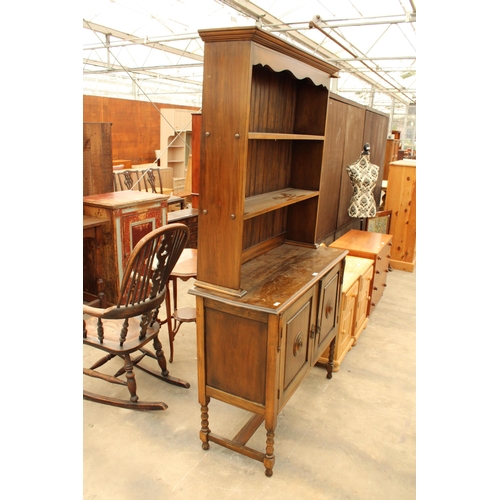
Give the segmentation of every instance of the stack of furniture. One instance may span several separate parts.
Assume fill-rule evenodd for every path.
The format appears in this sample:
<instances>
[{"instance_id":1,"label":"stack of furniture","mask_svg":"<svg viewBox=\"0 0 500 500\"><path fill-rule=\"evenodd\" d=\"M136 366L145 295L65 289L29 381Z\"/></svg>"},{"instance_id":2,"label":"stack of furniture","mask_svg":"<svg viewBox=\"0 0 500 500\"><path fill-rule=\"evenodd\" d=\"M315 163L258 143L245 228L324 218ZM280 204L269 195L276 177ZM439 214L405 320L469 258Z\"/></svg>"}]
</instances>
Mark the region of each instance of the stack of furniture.
<instances>
[{"instance_id":1,"label":"stack of furniture","mask_svg":"<svg viewBox=\"0 0 500 500\"><path fill-rule=\"evenodd\" d=\"M197 318L198 383L202 422L200 436L204 450L215 443L264 463L266 476L272 476L274 463L274 437L279 413L324 351L335 340L338 330L340 292L346 251L318 245L317 224L330 79L339 69L262 30L252 27L199 31L205 43L198 238L198 275L191 293L196 296ZM233 439L212 432L209 426L209 403L212 398L246 410L253 416ZM263 422L266 430L265 451L260 451L246 444Z\"/></svg>"},{"instance_id":2,"label":"stack of furniture","mask_svg":"<svg viewBox=\"0 0 500 500\"><path fill-rule=\"evenodd\" d=\"M160 127L160 142L161 154L160 158L161 166L166 166L172 168L173 172L173 189L175 194L181 194L185 192L188 162L191 152L192 110L180 109L161 108Z\"/></svg>"},{"instance_id":3,"label":"stack of furniture","mask_svg":"<svg viewBox=\"0 0 500 500\"><path fill-rule=\"evenodd\" d=\"M391 265L395 269L413 272L416 264L416 160L402 160L390 163L386 202L386 209L392 212L389 232L393 237L393 247Z\"/></svg>"}]
</instances>

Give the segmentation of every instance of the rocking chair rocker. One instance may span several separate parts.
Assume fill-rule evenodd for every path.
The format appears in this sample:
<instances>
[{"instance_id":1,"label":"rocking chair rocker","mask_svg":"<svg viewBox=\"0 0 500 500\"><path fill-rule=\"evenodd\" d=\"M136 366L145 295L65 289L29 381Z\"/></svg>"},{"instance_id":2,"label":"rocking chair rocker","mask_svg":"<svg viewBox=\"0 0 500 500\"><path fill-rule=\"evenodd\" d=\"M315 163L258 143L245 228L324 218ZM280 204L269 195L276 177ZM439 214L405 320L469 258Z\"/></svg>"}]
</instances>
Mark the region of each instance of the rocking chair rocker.
<instances>
[{"instance_id":1,"label":"rocking chair rocker","mask_svg":"<svg viewBox=\"0 0 500 500\"><path fill-rule=\"evenodd\" d=\"M89 368L84 368L83 373L88 376L97 378L115 384L126 385L130 393L130 400L113 398L83 390L83 399L115 406L138 410L165 410L168 406L163 402L140 402L136 392L136 381L133 369L135 366L168 383L187 388L191 387L189 383L170 376L165 357L159 337L160 325L157 319L160 306L164 302L167 291L169 276L188 240L189 230L185 224L173 223L154 230L141 239L132 251L124 273L117 305L105 308L93 307L83 304L83 313L91 317L83 321L83 343L108 353ZM96 370L115 357L123 359L123 365L113 376ZM161 373L149 369L138 364L146 356L156 359L159 365ZM146 344L153 342L155 353L146 349ZM126 380L119 378L122 374L126 374ZM132 355L137 352L138 356L133 359Z\"/></svg>"}]
</instances>

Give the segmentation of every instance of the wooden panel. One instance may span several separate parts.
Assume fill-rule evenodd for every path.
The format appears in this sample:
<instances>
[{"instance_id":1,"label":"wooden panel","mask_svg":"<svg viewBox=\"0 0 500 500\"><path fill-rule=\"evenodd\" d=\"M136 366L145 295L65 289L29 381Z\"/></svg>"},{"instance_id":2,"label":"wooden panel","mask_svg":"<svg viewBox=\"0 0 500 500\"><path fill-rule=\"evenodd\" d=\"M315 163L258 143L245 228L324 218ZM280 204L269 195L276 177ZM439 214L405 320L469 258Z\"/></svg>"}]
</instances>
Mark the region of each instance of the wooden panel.
<instances>
[{"instance_id":1,"label":"wooden panel","mask_svg":"<svg viewBox=\"0 0 500 500\"><path fill-rule=\"evenodd\" d=\"M109 122L113 124L112 131L112 159L124 159L129 160L134 164L152 163L156 159L155 150L160 150L160 117L159 108L183 108L197 111L197 108L140 101L83 95L83 122Z\"/></svg>"},{"instance_id":2,"label":"wooden panel","mask_svg":"<svg viewBox=\"0 0 500 500\"><path fill-rule=\"evenodd\" d=\"M278 190L290 187L291 162L292 154L292 141L250 140L248 148L248 165L246 171L245 197L249 197L261 194L265 192ZM274 165L276 168L269 168Z\"/></svg>"},{"instance_id":3,"label":"wooden panel","mask_svg":"<svg viewBox=\"0 0 500 500\"><path fill-rule=\"evenodd\" d=\"M312 245L315 243L315 224L307 224L303 221L313 221L316 217L318 209L318 198L314 197L298 204L289 206L287 218L287 237L290 241L294 241Z\"/></svg>"},{"instance_id":4,"label":"wooden panel","mask_svg":"<svg viewBox=\"0 0 500 500\"><path fill-rule=\"evenodd\" d=\"M294 132L300 134L311 134L324 135L325 130L329 91L325 88L314 86L310 80L303 80L298 83L298 93L296 107L296 113L294 127Z\"/></svg>"},{"instance_id":5,"label":"wooden panel","mask_svg":"<svg viewBox=\"0 0 500 500\"><path fill-rule=\"evenodd\" d=\"M205 307L205 321L206 379L208 385L225 392L260 404L265 404L265 386L267 338L267 323Z\"/></svg>"},{"instance_id":6,"label":"wooden panel","mask_svg":"<svg viewBox=\"0 0 500 500\"><path fill-rule=\"evenodd\" d=\"M283 386L285 391L296 376L308 369L310 361L310 351L311 347L309 339L309 328L313 320L312 314L313 304L313 295L312 290L304 298L299 301L288 311L284 321L285 337L286 341L285 346L285 352Z\"/></svg>"},{"instance_id":7,"label":"wooden panel","mask_svg":"<svg viewBox=\"0 0 500 500\"><path fill-rule=\"evenodd\" d=\"M316 344L316 355L319 356L331 342L332 338L332 333L335 329L339 315L338 307L339 309L340 289L341 285L340 280L340 266L331 271L326 277L321 280L321 294L318 313L318 327L315 340Z\"/></svg>"},{"instance_id":8,"label":"wooden panel","mask_svg":"<svg viewBox=\"0 0 500 500\"><path fill-rule=\"evenodd\" d=\"M199 204L200 165L201 145L201 124L202 116L199 112L192 115L192 208L198 208Z\"/></svg>"},{"instance_id":9,"label":"wooden panel","mask_svg":"<svg viewBox=\"0 0 500 500\"><path fill-rule=\"evenodd\" d=\"M365 114L365 122L363 143L370 143L370 159L371 163L379 166L379 174L374 191L374 196L377 208L379 206L382 180L383 180L384 165L386 150L386 139L388 127L389 117L369 110L367 110Z\"/></svg>"},{"instance_id":10,"label":"wooden panel","mask_svg":"<svg viewBox=\"0 0 500 500\"><path fill-rule=\"evenodd\" d=\"M111 152L111 123L83 123L83 196L105 193L113 191L113 176Z\"/></svg>"},{"instance_id":11,"label":"wooden panel","mask_svg":"<svg viewBox=\"0 0 500 500\"><path fill-rule=\"evenodd\" d=\"M342 172L343 156L345 139L347 115L347 105L331 98L329 100L327 122L325 136L322 173L320 189L320 194L318 218L317 237L318 242L324 240L336 230L337 226L340 183Z\"/></svg>"},{"instance_id":12,"label":"wooden panel","mask_svg":"<svg viewBox=\"0 0 500 500\"><path fill-rule=\"evenodd\" d=\"M365 110L352 106L348 106L347 113L346 128L343 159L341 173L341 181L337 227L340 227L350 222L351 218L348 214L348 209L353 192L350 180L347 171L347 167L356 161L359 157L363 149L363 138L364 130Z\"/></svg>"},{"instance_id":13,"label":"wooden panel","mask_svg":"<svg viewBox=\"0 0 500 500\"><path fill-rule=\"evenodd\" d=\"M294 141L293 146L293 154L290 184L293 187L300 187L304 189L319 190L320 185L323 149L324 141Z\"/></svg>"},{"instance_id":14,"label":"wooden panel","mask_svg":"<svg viewBox=\"0 0 500 500\"><path fill-rule=\"evenodd\" d=\"M201 252L198 256L198 280L234 290L239 290L243 227L244 180L247 152L246 128L249 111L251 69L248 63L250 56L250 42L229 42L222 44L205 43L205 61L203 103L201 170L200 183L200 214L198 232L200 242L211 242L211 252ZM209 140L211 147L206 147Z\"/></svg>"},{"instance_id":15,"label":"wooden panel","mask_svg":"<svg viewBox=\"0 0 500 500\"><path fill-rule=\"evenodd\" d=\"M294 133L294 120L297 91L296 81L290 77L288 73L276 73L268 68L258 65L253 67L252 74L251 105L251 113L249 127L249 131L256 132Z\"/></svg>"},{"instance_id":16,"label":"wooden panel","mask_svg":"<svg viewBox=\"0 0 500 500\"><path fill-rule=\"evenodd\" d=\"M284 235L286 231L286 227L287 213L285 208L271 212L270 212L256 218L245 220L244 225L244 233L243 248L246 250L261 242L271 239L279 235Z\"/></svg>"}]
</instances>

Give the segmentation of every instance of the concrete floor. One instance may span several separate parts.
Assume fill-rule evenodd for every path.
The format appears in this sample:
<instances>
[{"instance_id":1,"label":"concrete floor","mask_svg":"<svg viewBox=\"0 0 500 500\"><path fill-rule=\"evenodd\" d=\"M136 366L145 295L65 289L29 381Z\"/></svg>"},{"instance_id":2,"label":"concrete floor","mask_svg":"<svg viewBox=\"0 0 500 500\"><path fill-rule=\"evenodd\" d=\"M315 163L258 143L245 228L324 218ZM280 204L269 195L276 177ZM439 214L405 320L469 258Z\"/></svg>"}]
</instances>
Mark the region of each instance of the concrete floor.
<instances>
[{"instance_id":1,"label":"concrete floor","mask_svg":"<svg viewBox=\"0 0 500 500\"><path fill-rule=\"evenodd\" d=\"M274 476L265 477L263 464L212 443L209 451L203 451L199 440L200 412L197 396L197 376L195 324L184 324L176 338L174 362L169 365L171 375L188 380L192 386L188 389L174 387L137 370L138 394L142 400L164 401L170 406L166 411L138 412L84 401L83 458L84 499L122 500L191 499L270 499L399 500L416 499L416 274L396 270L388 275L388 285L366 328L331 380L326 380L324 368L314 367L279 416L275 439L275 457ZM246 412L213 400L209 405L211 431L232 438L248 418ZM84 388L111 392L125 398L128 390L84 377ZM195 298L186 292L193 285L192 281L178 285L181 305L194 305ZM261 427L247 444L261 451L265 450L265 432ZM84 347L85 366L100 355ZM161 336L167 354L169 348L165 330Z\"/></svg>"}]
</instances>

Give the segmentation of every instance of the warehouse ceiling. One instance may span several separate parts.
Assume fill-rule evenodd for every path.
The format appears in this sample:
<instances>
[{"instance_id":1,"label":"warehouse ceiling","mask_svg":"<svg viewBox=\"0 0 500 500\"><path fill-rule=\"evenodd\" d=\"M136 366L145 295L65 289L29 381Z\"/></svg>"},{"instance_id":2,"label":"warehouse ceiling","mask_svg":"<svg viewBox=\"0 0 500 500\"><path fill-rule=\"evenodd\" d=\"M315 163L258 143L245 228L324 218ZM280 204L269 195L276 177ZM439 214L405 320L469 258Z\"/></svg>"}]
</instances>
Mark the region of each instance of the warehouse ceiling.
<instances>
[{"instance_id":1,"label":"warehouse ceiling","mask_svg":"<svg viewBox=\"0 0 500 500\"><path fill-rule=\"evenodd\" d=\"M341 68L339 79L332 80L331 90L347 98L388 113L395 108L406 109L416 103L416 0L253 0L83 0L83 73L85 94L144 100L201 107L201 97L203 70L203 43L198 34L198 29L237 26L258 26Z\"/></svg>"}]
</instances>

